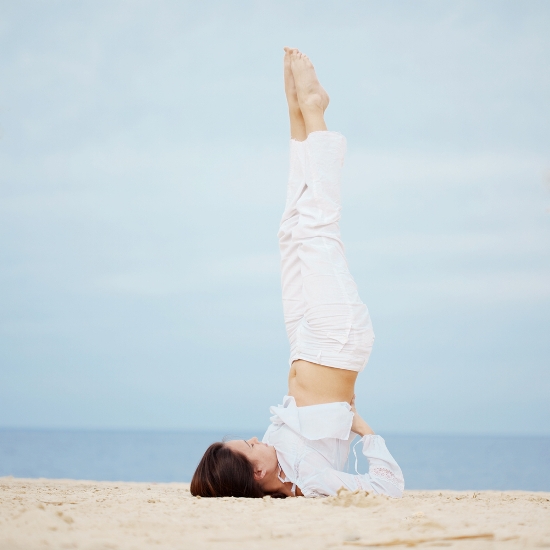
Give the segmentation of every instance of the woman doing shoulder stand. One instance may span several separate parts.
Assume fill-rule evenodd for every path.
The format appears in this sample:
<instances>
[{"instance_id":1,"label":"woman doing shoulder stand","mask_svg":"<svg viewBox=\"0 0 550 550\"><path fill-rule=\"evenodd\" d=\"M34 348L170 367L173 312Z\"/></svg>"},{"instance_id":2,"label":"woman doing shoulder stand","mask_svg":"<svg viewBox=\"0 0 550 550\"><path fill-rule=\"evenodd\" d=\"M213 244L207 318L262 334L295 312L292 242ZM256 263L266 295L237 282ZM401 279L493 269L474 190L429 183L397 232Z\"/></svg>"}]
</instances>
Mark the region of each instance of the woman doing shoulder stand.
<instances>
[{"instance_id":1,"label":"woman doing shoulder stand","mask_svg":"<svg viewBox=\"0 0 550 550\"><path fill-rule=\"evenodd\" d=\"M400 497L404 487L402 472L382 440L355 411L354 386L358 373L364 369L372 349L374 336L368 310L359 297L356 285L349 271L338 225L340 217L340 181L346 142L341 134L328 131L323 117L330 99L320 84L311 61L296 49L285 48L284 66L285 88L289 109L291 137L290 146L290 169L286 205L278 235L281 255L284 317L291 350L288 394L281 405L271 408L271 422L261 442L256 438L215 443L208 448L201 460L191 482L191 494L205 497L326 496L335 494L341 487ZM355 434L362 438L362 450L369 463L369 473L360 475L343 472Z\"/></svg>"}]
</instances>

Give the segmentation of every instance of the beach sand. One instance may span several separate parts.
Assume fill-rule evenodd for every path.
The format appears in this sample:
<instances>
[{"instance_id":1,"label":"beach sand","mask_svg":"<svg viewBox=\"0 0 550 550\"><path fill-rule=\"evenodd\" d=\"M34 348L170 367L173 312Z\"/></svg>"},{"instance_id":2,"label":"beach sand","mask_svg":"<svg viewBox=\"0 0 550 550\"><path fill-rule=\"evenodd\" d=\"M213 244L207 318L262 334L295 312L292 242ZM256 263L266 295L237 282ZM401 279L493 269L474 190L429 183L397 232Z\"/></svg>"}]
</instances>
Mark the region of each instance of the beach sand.
<instances>
[{"instance_id":1,"label":"beach sand","mask_svg":"<svg viewBox=\"0 0 550 550\"><path fill-rule=\"evenodd\" d=\"M174 549L293 549L385 547L446 547L490 550L494 548L517 549L550 547L550 493L481 491L407 491L401 500L342 491L339 496L321 499L292 498L284 500L270 499L201 499L190 496L188 483L125 483L38 479L24 479L0 477L0 549L139 549L143 548Z\"/></svg>"}]
</instances>

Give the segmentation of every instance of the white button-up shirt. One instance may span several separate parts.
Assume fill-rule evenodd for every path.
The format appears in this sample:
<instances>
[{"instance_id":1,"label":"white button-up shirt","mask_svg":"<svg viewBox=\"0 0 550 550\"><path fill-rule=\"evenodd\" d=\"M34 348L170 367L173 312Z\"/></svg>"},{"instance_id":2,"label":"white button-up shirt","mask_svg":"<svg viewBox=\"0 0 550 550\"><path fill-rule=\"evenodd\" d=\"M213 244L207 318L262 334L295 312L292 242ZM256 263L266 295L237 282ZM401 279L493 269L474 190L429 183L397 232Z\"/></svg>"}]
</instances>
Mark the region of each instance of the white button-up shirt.
<instances>
[{"instance_id":1,"label":"white button-up shirt","mask_svg":"<svg viewBox=\"0 0 550 550\"><path fill-rule=\"evenodd\" d=\"M404 479L400 468L386 447L384 439L378 435L367 435L363 437L362 451L369 463L369 472L365 474L353 474L344 472L349 453L351 443L356 436L351 430L353 415L350 405L344 402L298 407L293 397L285 395L282 405L271 407L271 423L263 438L263 442L275 447L279 463L286 476L286 480L299 487L305 497L311 497L335 495L340 488L344 487L352 491L359 489L378 494L383 494L393 497L401 497L404 489Z\"/></svg>"}]
</instances>

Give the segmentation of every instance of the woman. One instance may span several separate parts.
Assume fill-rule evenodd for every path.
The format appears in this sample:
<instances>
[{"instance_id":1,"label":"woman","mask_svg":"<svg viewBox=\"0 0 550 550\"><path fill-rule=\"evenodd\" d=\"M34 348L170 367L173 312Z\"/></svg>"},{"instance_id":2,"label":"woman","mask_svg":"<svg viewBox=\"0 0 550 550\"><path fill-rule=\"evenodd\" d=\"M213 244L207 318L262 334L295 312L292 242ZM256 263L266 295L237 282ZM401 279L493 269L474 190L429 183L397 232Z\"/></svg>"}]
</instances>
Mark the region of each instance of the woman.
<instances>
[{"instance_id":1,"label":"woman","mask_svg":"<svg viewBox=\"0 0 550 550\"><path fill-rule=\"evenodd\" d=\"M271 423L261 443L257 438L212 444L205 453L191 481L191 494L205 497L326 496L335 494L341 487L400 497L404 486L401 470L387 449L384 442L355 411L354 386L358 374L365 367L372 349L374 335L367 308L361 301L346 261L338 224L340 216L340 177L346 144L342 134L327 131L323 115L330 99L317 79L313 65L307 57L295 49L285 48L284 66L285 88L289 109L291 137L290 168L286 205L278 235L282 261L282 285L285 322L291 349L288 394L281 405L271 408ZM356 434L361 437L363 452L369 462L369 473L361 475L343 472L349 453L350 445Z\"/></svg>"}]
</instances>

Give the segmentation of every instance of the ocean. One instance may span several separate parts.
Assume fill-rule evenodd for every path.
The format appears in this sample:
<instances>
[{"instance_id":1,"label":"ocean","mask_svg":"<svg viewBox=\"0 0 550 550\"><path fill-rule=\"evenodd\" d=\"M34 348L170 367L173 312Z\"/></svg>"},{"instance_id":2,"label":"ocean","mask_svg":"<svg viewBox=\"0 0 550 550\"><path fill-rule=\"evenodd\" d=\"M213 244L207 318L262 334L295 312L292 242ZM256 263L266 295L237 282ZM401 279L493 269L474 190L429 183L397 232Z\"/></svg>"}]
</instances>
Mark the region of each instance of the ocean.
<instances>
[{"instance_id":1,"label":"ocean","mask_svg":"<svg viewBox=\"0 0 550 550\"><path fill-rule=\"evenodd\" d=\"M0 476L59 478L113 481L188 482L207 445L228 435L232 438L248 438L255 434L248 433L129 431L108 431L0 429ZM550 491L550 437L505 436L407 435L384 434L388 447L403 470L407 489L506 490ZM361 455L358 468L359 472L367 471L366 462ZM349 472L355 472L353 453L350 453Z\"/></svg>"}]
</instances>

